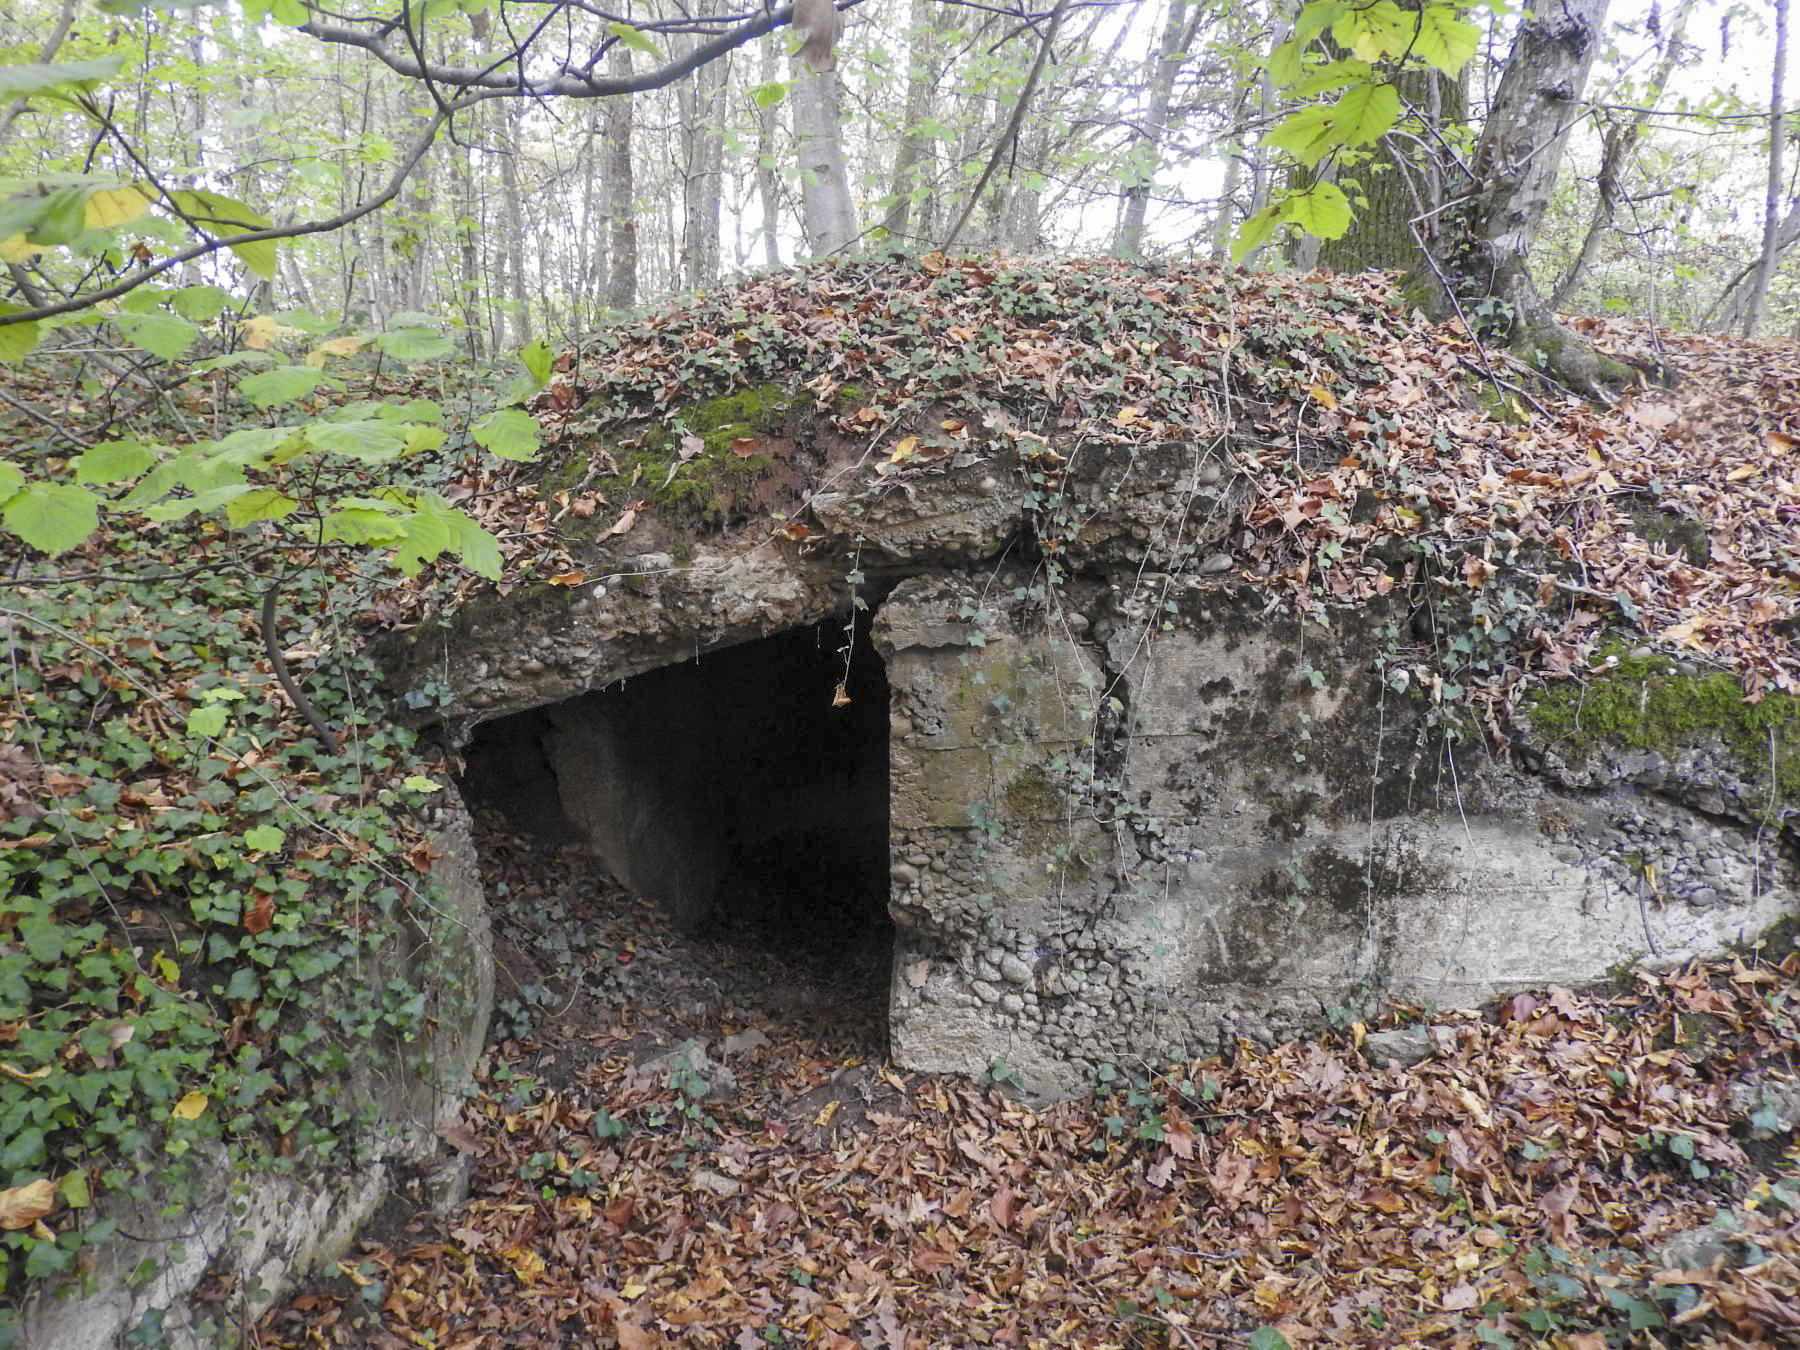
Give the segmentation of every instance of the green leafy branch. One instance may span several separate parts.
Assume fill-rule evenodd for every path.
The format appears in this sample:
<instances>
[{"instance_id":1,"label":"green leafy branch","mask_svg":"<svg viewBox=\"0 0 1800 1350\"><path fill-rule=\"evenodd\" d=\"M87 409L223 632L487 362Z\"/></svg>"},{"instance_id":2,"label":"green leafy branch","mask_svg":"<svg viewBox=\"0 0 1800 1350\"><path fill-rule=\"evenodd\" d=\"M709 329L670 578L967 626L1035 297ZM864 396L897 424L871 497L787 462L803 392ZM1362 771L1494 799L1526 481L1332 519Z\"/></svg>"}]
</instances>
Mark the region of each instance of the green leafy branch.
<instances>
[{"instance_id":1,"label":"green leafy branch","mask_svg":"<svg viewBox=\"0 0 1800 1350\"><path fill-rule=\"evenodd\" d=\"M1425 0L1417 10L1406 10L1391 0L1356 5L1345 0L1310 0L1298 17L1292 35L1276 46L1266 64L1274 84L1302 102L1268 133L1267 144L1309 170L1377 142L1400 124L1405 109L1391 77L1402 68L1431 67L1447 77L1457 77L1479 47L1480 30L1463 15L1486 0ZM1316 172L1305 186L1285 190L1244 222L1233 245L1233 258L1240 259L1289 227L1322 239L1339 239L1354 220L1353 205L1343 189ZM1326 50L1322 39L1329 34L1336 50Z\"/></svg>"}]
</instances>

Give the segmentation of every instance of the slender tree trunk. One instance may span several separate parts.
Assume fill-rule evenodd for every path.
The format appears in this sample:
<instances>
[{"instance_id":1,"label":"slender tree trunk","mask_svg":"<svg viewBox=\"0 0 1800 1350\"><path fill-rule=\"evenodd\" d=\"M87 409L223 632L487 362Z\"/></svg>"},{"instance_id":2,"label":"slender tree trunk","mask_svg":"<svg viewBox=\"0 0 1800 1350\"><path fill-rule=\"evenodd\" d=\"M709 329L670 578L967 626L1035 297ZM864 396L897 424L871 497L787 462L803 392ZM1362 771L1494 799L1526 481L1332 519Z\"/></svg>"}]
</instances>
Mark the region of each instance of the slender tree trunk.
<instances>
[{"instance_id":1,"label":"slender tree trunk","mask_svg":"<svg viewBox=\"0 0 1800 1350\"><path fill-rule=\"evenodd\" d=\"M1236 227L1236 219L1232 209L1241 185L1244 155L1241 146L1234 144L1227 147L1225 171L1212 228L1210 259L1214 264L1223 265L1229 258L1230 243Z\"/></svg>"},{"instance_id":2,"label":"slender tree trunk","mask_svg":"<svg viewBox=\"0 0 1800 1350\"><path fill-rule=\"evenodd\" d=\"M1767 181L1762 249L1745 308L1742 331L1746 337L1755 336L1779 254L1778 238L1784 173L1783 162L1786 135L1784 96L1784 86L1787 45L1788 0L1774 0L1775 28L1775 45L1771 94Z\"/></svg>"},{"instance_id":3,"label":"slender tree trunk","mask_svg":"<svg viewBox=\"0 0 1800 1350\"><path fill-rule=\"evenodd\" d=\"M779 215L776 150L778 106L772 102L758 109L755 178L761 213L760 231L767 265L773 269L782 266L777 230ZM777 44L771 36L760 44L759 66L760 84L771 86L777 79Z\"/></svg>"},{"instance_id":4,"label":"slender tree trunk","mask_svg":"<svg viewBox=\"0 0 1800 1350\"><path fill-rule=\"evenodd\" d=\"M1259 132L1250 160L1251 194L1245 217L1255 215L1269 205L1273 185L1269 151L1264 133ZM1270 125L1278 103L1271 74L1265 62L1256 81L1259 124L1265 128ZM1286 41L1292 32L1291 18L1278 16L1271 44L1271 49ZM1243 260L1244 264L1253 266L1262 251L1260 246L1248 253Z\"/></svg>"},{"instance_id":5,"label":"slender tree trunk","mask_svg":"<svg viewBox=\"0 0 1800 1350\"><path fill-rule=\"evenodd\" d=\"M516 111L509 117L502 113L496 116L496 130L507 132L507 143L500 148L502 188L505 199L506 236L504 252L512 311L510 329L514 345L528 345L534 338L524 262L524 224L518 172L520 118Z\"/></svg>"},{"instance_id":6,"label":"slender tree trunk","mask_svg":"<svg viewBox=\"0 0 1800 1350\"><path fill-rule=\"evenodd\" d=\"M1757 259L1739 270L1705 314L1702 325L1717 331L1732 331L1741 327L1747 313L1751 290L1762 265L1761 254ZM1800 240L1800 207L1791 207L1781 221L1776 232L1775 251L1777 261Z\"/></svg>"},{"instance_id":7,"label":"slender tree trunk","mask_svg":"<svg viewBox=\"0 0 1800 1350\"><path fill-rule=\"evenodd\" d=\"M1695 0L1682 0L1665 37L1664 51L1639 99L1641 109L1625 120L1611 126L1603 138L1594 209L1579 250L1556 287L1549 303L1554 312L1564 311L1599 254L1600 247L1615 216L1624 172L1649 120L1651 109L1659 102L1682 53L1684 31Z\"/></svg>"},{"instance_id":8,"label":"slender tree trunk","mask_svg":"<svg viewBox=\"0 0 1800 1350\"><path fill-rule=\"evenodd\" d=\"M1186 23L1186 0L1170 0L1148 89L1147 107L1129 157L1128 182L1115 249L1123 257L1141 257L1148 205L1167 127L1174 86L1192 30Z\"/></svg>"},{"instance_id":9,"label":"slender tree trunk","mask_svg":"<svg viewBox=\"0 0 1800 1350\"><path fill-rule=\"evenodd\" d=\"M1006 199L1001 244L1010 251L1028 255L1042 251L1044 243L1042 228L1042 170L1049 153L1049 134L1047 124L1040 123L1021 138L1019 161L1023 172L1011 185Z\"/></svg>"},{"instance_id":10,"label":"slender tree trunk","mask_svg":"<svg viewBox=\"0 0 1800 1350\"><path fill-rule=\"evenodd\" d=\"M933 143L922 130L943 65L938 43L943 6L934 0L912 0L909 25L909 68L902 134L893 165L890 192L892 202L882 224L889 237L904 241L909 237L914 198L922 186L921 168Z\"/></svg>"},{"instance_id":11,"label":"slender tree trunk","mask_svg":"<svg viewBox=\"0 0 1800 1350\"><path fill-rule=\"evenodd\" d=\"M682 186L682 256L684 285L698 290L716 280L720 266L720 216L722 205L726 63L720 59L701 68L693 77L677 86L677 105L680 111L684 167Z\"/></svg>"},{"instance_id":12,"label":"slender tree trunk","mask_svg":"<svg viewBox=\"0 0 1800 1350\"><path fill-rule=\"evenodd\" d=\"M632 154L633 98L627 94L607 100L605 138L606 197L610 213L609 277L605 303L613 309L626 310L636 305L638 286L638 257L636 192ZM613 48L610 59L612 75L629 75L631 69L630 50L621 42Z\"/></svg>"},{"instance_id":13,"label":"slender tree trunk","mask_svg":"<svg viewBox=\"0 0 1800 1350\"><path fill-rule=\"evenodd\" d=\"M1520 26L1473 159L1474 195L1441 236L1439 256L1414 271L1409 289L1441 312L1457 310L1476 323L1475 304L1488 298L1502 302L1507 316L1490 330L1529 362L1581 392L1604 400L1636 372L1603 356L1557 322L1534 285L1527 263L1550 200L1570 127L1581 117L1583 92L1601 41L1609 0L1562 0L1561 5L1532 11Z\"/></svg>"},{"instance_id":14,"label":"slender tree trunk","mask_svg":"<svg viewBox=\"0 0 1800 1350\"><path fill-rule=\"evenodd\" d=\"M796 59L793 92L793 112L801 172L804 225L811 254L821 257L853 252L859 235L843 146L836 71L814 74Z\"/></svg>"}]
</instances>

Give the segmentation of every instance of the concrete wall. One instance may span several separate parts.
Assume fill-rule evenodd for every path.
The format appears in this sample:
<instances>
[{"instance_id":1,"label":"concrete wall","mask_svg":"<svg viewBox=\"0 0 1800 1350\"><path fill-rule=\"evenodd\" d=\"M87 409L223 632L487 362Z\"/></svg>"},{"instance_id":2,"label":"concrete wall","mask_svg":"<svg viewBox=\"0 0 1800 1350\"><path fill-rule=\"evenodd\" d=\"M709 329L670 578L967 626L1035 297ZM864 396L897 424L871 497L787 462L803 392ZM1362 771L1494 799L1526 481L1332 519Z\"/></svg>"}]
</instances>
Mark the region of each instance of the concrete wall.
<instances>
[{"instance_id":1,"label":"concrete wall","mask_svg":"<svg viewBox=\"0 0 1800 1350\"><path fill-rule=\"evenodd\" d=\"M1422 700L1395 692L1381 677L1379 607L1338 616L1329 628L1263 617L1263 598L1179 581L1162 593L1132 573L1090 595L1087 611L962 620L986 596L1009 594L1008 579L946 573L905 581L883 607L876 626L893 682L893 910L901 926L891 1006L895 1057L914 1068L981 1072L1002 1059L1046 1092L1085 1087L1098 1064L1208 1051L1244 1035L1264 1041L1385 998L1454 1005L1523 986L1594 981L1622 963L1713 953L1795 910L1796 870L1778 834L1698 812L1676 795L1623 782L1579 791L1494 761L1475 744L1449 745ZM1703 904L1650 892L1642 842L1712 870L1718 884ZM1146 591L1168 597L1162 623L1124 622L1118 607Z\"/></svg>"}]
</instances>

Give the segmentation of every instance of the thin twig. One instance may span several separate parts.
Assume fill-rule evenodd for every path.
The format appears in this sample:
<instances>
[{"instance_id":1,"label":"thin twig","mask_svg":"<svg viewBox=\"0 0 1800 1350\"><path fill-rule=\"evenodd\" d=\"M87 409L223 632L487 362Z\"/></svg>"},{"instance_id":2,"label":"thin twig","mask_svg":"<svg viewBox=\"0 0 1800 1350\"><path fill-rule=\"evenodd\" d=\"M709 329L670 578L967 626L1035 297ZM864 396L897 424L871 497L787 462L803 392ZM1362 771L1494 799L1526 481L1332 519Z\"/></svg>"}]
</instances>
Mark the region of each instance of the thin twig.
<instances>
[{"instance_id":1,"label":"thin twig","mask_svg":"<svg viewBox=\"0 0 1800 1350\"><path fill-rule=\"evenodd\" d=\"M281 648L276 623L276 609L280 594L281 582L275 580L264 593L261 607L260 630L273 672L282 688L334 756L341 753L341 742L291 675Z\"/></svg>"}]
</instances>

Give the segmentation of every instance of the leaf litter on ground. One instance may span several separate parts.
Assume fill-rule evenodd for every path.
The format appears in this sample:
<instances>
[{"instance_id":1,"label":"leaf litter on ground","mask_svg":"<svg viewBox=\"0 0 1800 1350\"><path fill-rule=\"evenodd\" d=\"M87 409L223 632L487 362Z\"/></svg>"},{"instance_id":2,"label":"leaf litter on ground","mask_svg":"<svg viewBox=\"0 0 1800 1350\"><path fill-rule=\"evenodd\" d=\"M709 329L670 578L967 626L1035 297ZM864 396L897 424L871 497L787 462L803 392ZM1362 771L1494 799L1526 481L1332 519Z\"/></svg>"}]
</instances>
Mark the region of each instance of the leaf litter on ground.
<instances>
[{"instance_id":1,"label":"leaf litter on ground","mask_svg":"<svg viewBox=\"0 0 1800 1350\"><path fill-rule=\"evenodd\" d=\"M831 959L798 973L772 948L685 939L573 849L554 854L484 818L478 839L497 902L502 962L532 971L533 932L577 926L587 947L556 971L538 1023L493 1042L454 1139L474 1159L474 1192L456 1211L395 1218L328 1278L266 1316L257 1333L263 1346L890 1346L1179 1346L1241 1344L1266 1327L1293 1345L1786 1345L1800 1338L1800 1147L1752 1140L1730 1086L1752 1072L1780 1081L1800 1071L1800 951L1770 946L1730 961L1631 976L1617 992L1526 991L1478 1013L1397 1009L1396 1022L1429 1026L1429 1054L1413 1068L1372 1067L1362 1025L1271 1048L1241 1042L1230 1060L1118 1066L1107 1091L1039 1109L969 1081L900 1071L882 1061L882 976L833 984ZM690 1041L733 1073L727 1094L640 1065ZM1730 1235L1706 1269L1665 1269L1662 1246L1717 1219Z\"/></svg>"}]
</instances>

